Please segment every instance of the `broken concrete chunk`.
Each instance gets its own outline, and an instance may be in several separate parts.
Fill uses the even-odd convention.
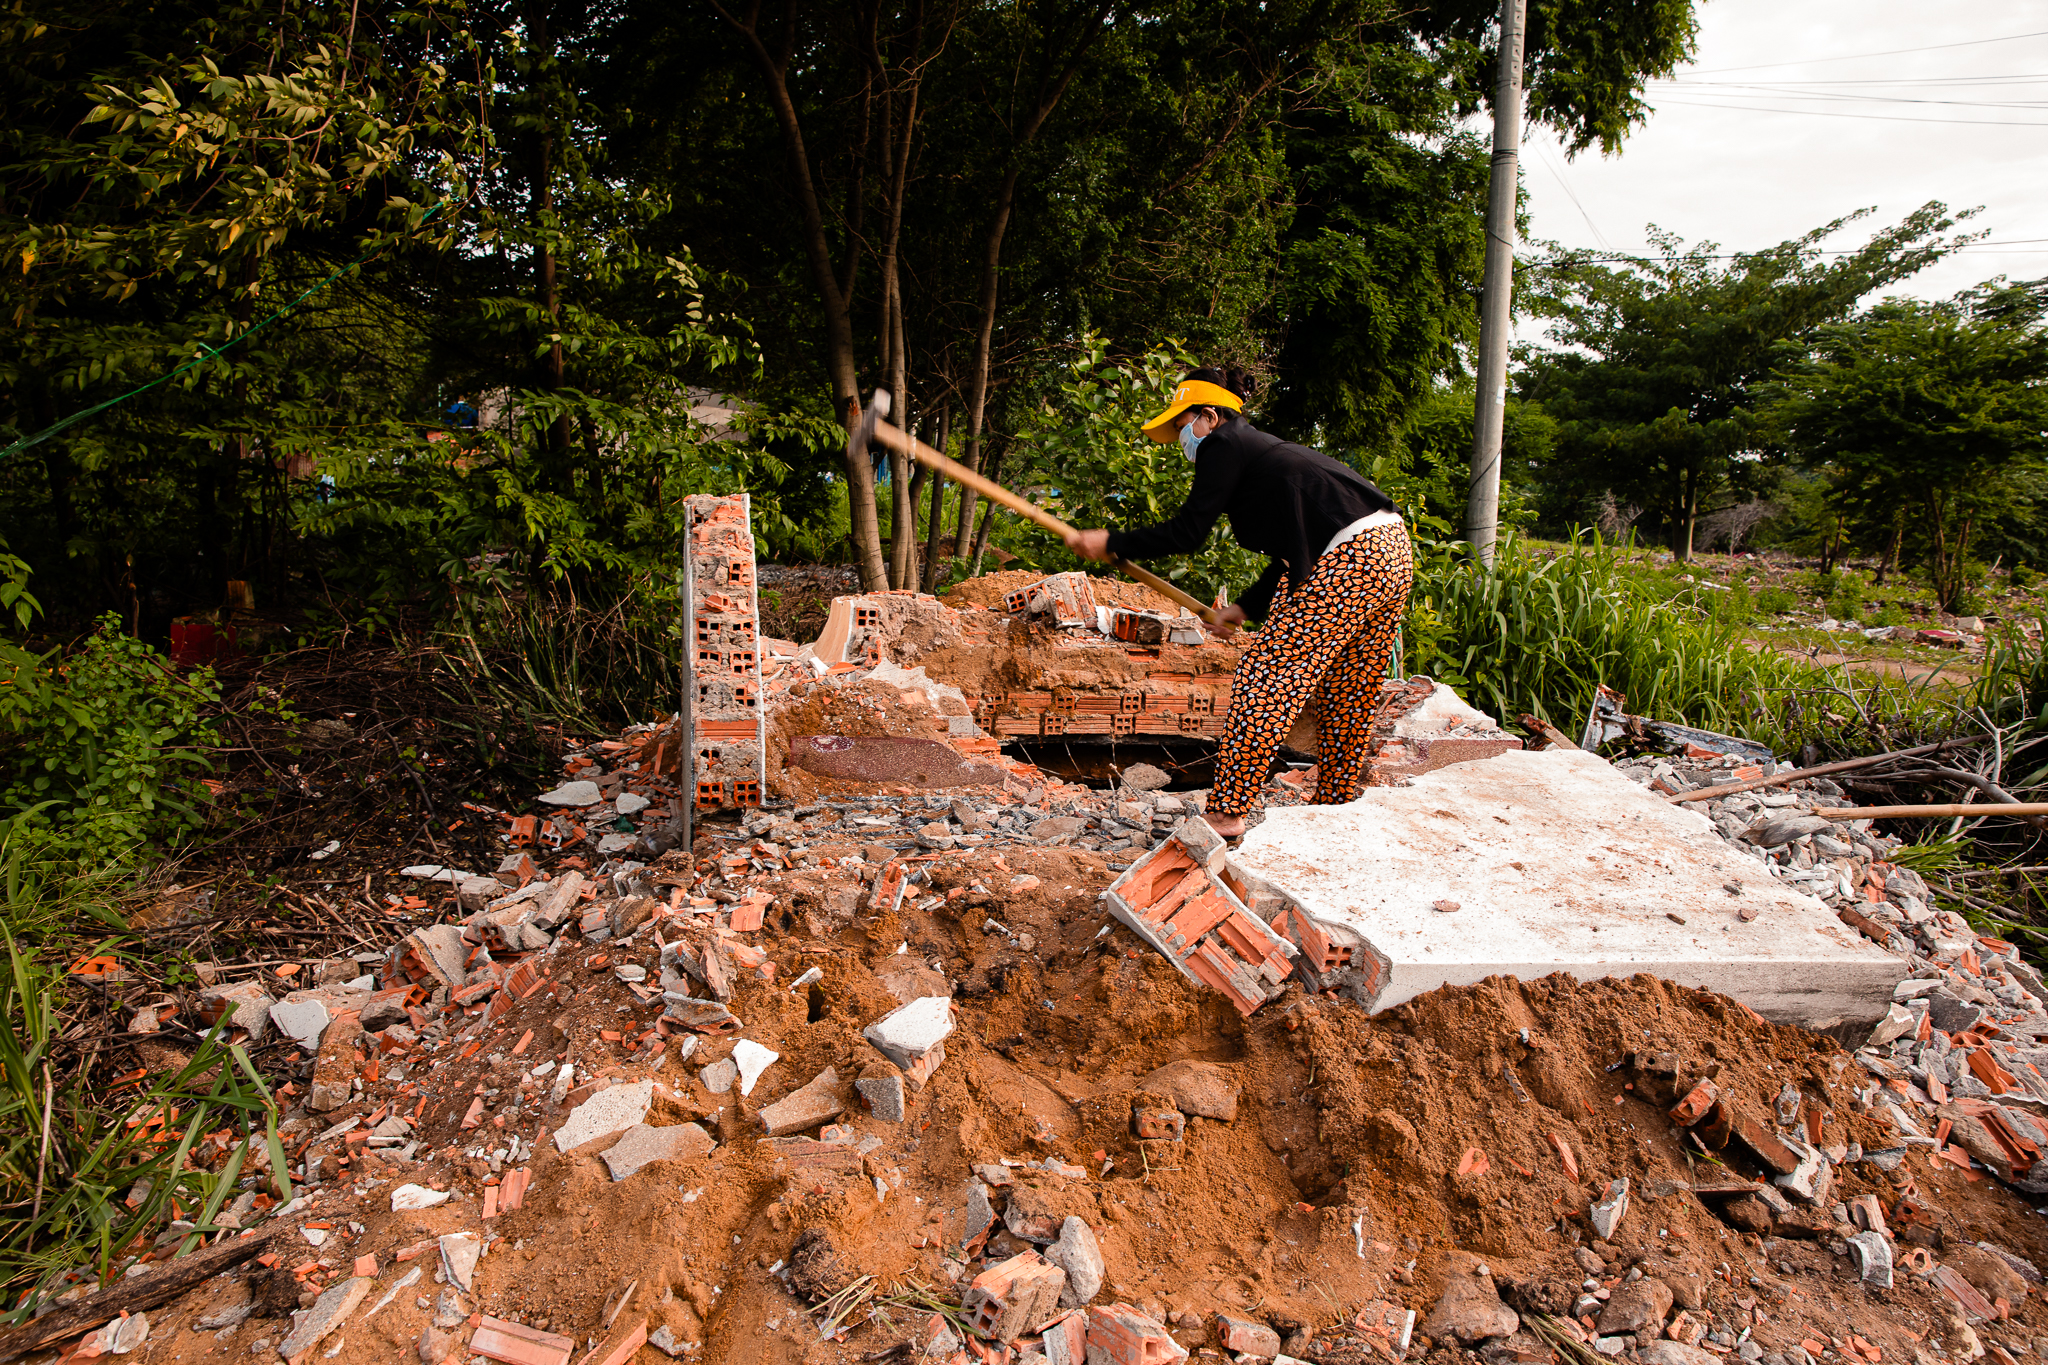
[[[472,1293],[475,1268],[483,1253],[483,1241],[473,1233],[463,1232],[440,1236],[438,1240],[443,1272],[450,1284],[465,1294]]]
[[[1873,1288],[1888,1289],[1892,1286],[1894,1260],[1890,1241],[1881,1233],[1871,1229],[1851,1236],[1847,1241],[1862,1281]]]
[[[609,913],[608,922],[613,936],[617,938],[627,937],[651,919],[656,905],[653,898],[646,896],[628,896],[617,902]]]
[[[1449,1270],[1444,1293],[1419,1328],[1422,1335],[1439,1339],[1451,1338],[1468,1345],[1511,1335],[1519,1328],[1519,1315],[1502,1303],[1487,1268],[1468,1254],[1457,1254]]]
[[[1625,1177],[1610,1182],[1606,1187],[1603,1199],[1591,1206],[1588,1216],[1598,1238],[1602,1240],[1611,1240],[1627,1213],[1629,1204],[1629,1180]]]
[[[962,1230],[958,1241],[963,1247],[969,1245],[994,1225],[995,1215],[989,1199],[987,1187],[978,1180],[966,1181]]]
[[[568,781],[556,789],[536,798],[542,803],[560,807],[586,807],[598,804],[603,800],[601,790],[596,782],[587,780]]]
[[[1241,1088],[1225,1068],[1214,1063],[1186,1060],[1179,1060],[1160,1067],[1140,1080],[1136,1088],[1142,1092],[1169,1097],[1182,1114],[1227,1122],[1234,1121]]]
[[[1672,1290],[1659,1279],[1645,1278],[1617,1286],[1598,1319],[1597,1330],[1602,1336],[1647,1332],[1654,1334],[1661,1329],[1673,1305]]]
[[[652,1102],[654,1081],[647,1080],[627,1085],[615,1085],[594,1094],[574,1109],[553,1136],[558,1152],[566,1152],[600,1138],[616,1135],[643,1122]]]
[[[1892,1003],[1886,1015],[1873,1029],[1868,1040],[1868,1045],[1881,1046],[1890,1043],[1912,1031],[1916,1024],[1916,1015],[1902,1003]]]
[[[391,1208],[393,1212],[413,1211],[436,1207],[451,1199],[451,1192],[434,1190],[414,1184],[402,1184],[391,1192]]]
[[[358,1276],[342,1281],[325,1290],[311,1307],[298,1316],[292,1331],[279,1346],[279,1356],[294,1365],[305,1359],[318,1344],[347,1321],[375,1283],[374,1278]]]
[[[271,1024],[309,1053],[318,1053],[320,1041],[331,1019],[328,1009],[318,1000],[285,1000],[271,1006],[269,1012]]]
[[[786,1136],[816,1127],[844,1112],[845,1106],[840,1093],[840,1083],[836,1068],[829,1067],[804,1086],[759,1111],[759,1117],[770,1136]]]
[[[1487,761],[1455,764],[1414,779],[1408,787],[1374,787],[1344,806],[1274,807],[1229,858],[1231,870],[1281,887],[1319,923],[1343,924],[1360,934],[1371,980],[1359,997],[1369,1010],[1383,1010],[1445,985],[1505,974],[1530,980],[1559,970],[1584,980],[1639,973],[1731,995],[1771,1021],[1822,1030],[1869,1024],[1884,1016],[1903,967],[1893,955],[1849,932],[1823,903],[1778,880],[1758,861],[1729,847],[1705,816],[1640,786],[1592,753],[1555,749],[1504,753]],[[1731,913],[1710,933],[1683,909],[1725,902],[1730,881],[1763,913],[1744,923]],[[1469,837],[1479,827],[1513,829],[1513,839],[1475,842]],[[1440,897],[1458,900],[1464,912],[1446,917],[1429,908]]]
[[[886,1071],[873,1067],[856,1080],[855,1087],[869,1111],[877,1119],[888,1122],[902,1122],[906,1112],[906,1096],[903,1076],[892,1068]]]
[[[1104,1261],[1096,1238],[1086,1222],[1075,1216],[1069,1216],[1062,1222],[1059,1237],[1043,1251],[1045,1259],[1065,1271],[1067,1278],[1059,1300],[1061,1308],[1086,1307],[1100,1293],[1105,1273]]]
[[[901,1007],[865,1029],[864,1036],[910,1078],[922,1083],[943,1057],[943,1040],[951,1034],[955,1026],[953,1002],[948,996],[923,997]]]
[[[467,983],[466,963],[469,953],[460,928],[451,924],[439,924],[416,930],[402,940],[399,952],[401,963],[409,968],[416,968],[438,984],[451,990],[458,989]]]
[[[1722,1357],[1698,1347],[1667,1339],[1656,1339],[1638,1347],[1637,1356],[1643,1365],[1722,1365]]]
[[[271,1011],[275,1002],[256,981],[245,981],[226,986],[208,988],[201,995],[200,1019],[209,1029],[225,1020],[233,1027],[245,1030],[252,1044],[260,1044],[268,1035]]]
[[[738,1077],[738,1065],[728,1057],[706,1065],[699,1073],[701,1082],[714,1094],[728,1094]]]
[[[580,903],[582,890],[585,880],[581,872],[571,870],[547,884],[547,888],[536,900],[526,922],[543,931],[551,933],[571,915]]]
[[[601,1154],[614,1182],[625,1180],[654,1162],[696,1159],[709,1155],[717,1144],[705,1129],[694,1123],[660,1127],[638,1124],[627,1129],[619,1141]]]
[[[741,1039],[734,1047],[730,1058],[737,1070],[738,1081],[742,1095],[750,1095],[754,1086],[767,1067],[779,1059],[778,1053],[748,1039]]]

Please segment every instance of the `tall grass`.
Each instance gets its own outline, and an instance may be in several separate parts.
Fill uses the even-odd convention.
[[[522,725],[550,724],[590,733],[664,717],[678,709],[683,683],[682,608],[660,599],[634,595],[608,606],[593,606],[568,595],[527,594],[462,601],[438,637],[443,671],[460,701],[502,713]]]
[[[217,1029],[191,1047],[190,1060],[175,1070],[146,1075],[121,1043],[121,1012],[146,996],[143,960],[127,952],[120,918],[106,909],[122,889],[110,873],[79,876],[75,867],[31,860],[19,844],[0,846],[0,936],[6,952],[0,967],[0,1321],[21,1321],[56,1278],[72,1270],[103,1280],[123,1256],[149,1249],[177,1218],[188,1225],[174,1241],[187,1251],[218,1230],[214,1221],[239,1186],[265,1167],[278,1198],[292,1197],[273,1095],[244,1049],[224,1043]],[[87,980],[69,969],[81,959],[111,959],[115,969]]]
[[[2040,622],[2040,636],[2030,640],[2020,631],[2008,631],[1991,653],[1978,685],[1975,703],[1986,718],[1998,725],[2010,728],[2009,748],[2003,756],[2004,785],[2013,792],[2030,791],[2048,785],[2048,622]]]
[[[1444,548],[1428,547],[1419,563],[1408,628],[1415,671],[1431,671],[1463,692],[1473,704],[1507,721],[1528,712],[1569,733],[1577,732],[1601,684],[1623,693],[1632,712],[1781,745],[1792,738],[1787,706],[1795,695],[1823,681],[1820,670],[1748,644],[1737,626],[1652,600],[1631,588],[1615,552],[1597,539],[1576,539],[1560,553],[1542,559],[1512,535],[1502,540],[1490,571]]]

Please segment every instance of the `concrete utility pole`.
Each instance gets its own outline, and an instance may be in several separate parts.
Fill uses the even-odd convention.
[[[1526,0],[1502,0],[1499,62],[1494,102],[1494,133],[1488,210],[1471,474],[1465,534],[1482,564],[1492,566],[1498,518],[1499,480],[1509,339],[1518,179]]]

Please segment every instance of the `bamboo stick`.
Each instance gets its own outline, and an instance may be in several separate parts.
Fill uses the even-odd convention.
[[[2048,816],[2048,802],[2016,803],[1957,803],[1814,809],[1809,814],[1830,820],[1845,821],[1861,819],[1974,817],[1999,816],[2032,817]]]

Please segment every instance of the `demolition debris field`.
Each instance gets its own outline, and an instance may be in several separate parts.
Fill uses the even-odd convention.
[[[382,721],[337,713],[333,748],[295,774],[245,766],[232,783],[299,783],[299,805],[278,813],[275,889],[195,866],[147,915],[196,976],[88,971],[76,986],[123,1067],[175,1067],[209,1025],[245,1046],[278,1088],[278,1146],[203,1133],[189,1162],[226,1197],[124,1238],[103,1289],[83,1265],[32,1292],[44,1315],[0,1334],[5,1357],[562,1363],[932,1361],[1417,1360],[1831,1363],[2025,1358],[2048,1351],[2040,1288],[2048,991],[2014,950],[1942,910],[1883,833],[1810,813],[1847,800],[1831,782],[1712,752],[1601,761],[1531,752],[1432,684],[1389,686],[1368,804],[1495,840],[1497,820],[1455,800],[1490,762],[1593,769],[1634,802],[1767,782],[1679,807],[1686,837],[1783,893],[1760,913],[1809,919],[1888,975],[1822,1028],[1769,1021],[1709,979],[1681,985],[1587,958],[1546,973],[1447,982],[1372,1014],[1380,961],[1400,965],[1362,904],[1330,904],[1248,873],[1256,841],[1282,839],[1312,789],[1299,770],[1275,772],[1269,825],[1239,850],[1213,848],[1198,817],[1203,793],[1159,767],[1117,762],[1113,786],[1069,783],[1004,751],[989,723],[1029,723],[1084,743],[1094,722],[1170,717],[1174,740],[1227,713],[1231,649],[1171,643],[1142,596],[1089,602],[1024,577],[931,599],[844,597],[809,644],[759,638],[762,808],[706,809],[683,847],[679,724],[553,741],[556,782],[465,807],[458,839],[395,825],[341,773]],[[1646,916],[1738,937],[1761,924],[1735,890]],[[1200,952],[1276,968],[1227,993],[1203,984]],[[240,1263],[153,1297],[148,1288],[217,1253]],[[1121,878],[1142,938],[1103,894]],[[1344,865],[1379,866],[1365,847],[1331,852]],[[1440,904],[1444,927],[1480,908]]]

